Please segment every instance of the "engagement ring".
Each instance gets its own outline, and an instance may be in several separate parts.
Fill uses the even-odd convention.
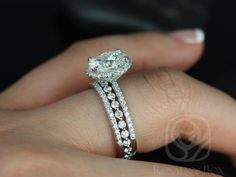
[[[125,159],[129,159],[136,154],[137,145],[136,144],[136,138],[133,124],[131,116],[129,111],[123,94],[117,82],[117,81],[132,65],[132,61],[130,57],[124,52],[120,50],[115,50],[117,51],[112,51],[106,52],[93,58],[89,58],[88,63],[87,75],[95,80],[93,86],[101,98],[112,127],[114,131],[115,138],[120,151],[121,157]]]

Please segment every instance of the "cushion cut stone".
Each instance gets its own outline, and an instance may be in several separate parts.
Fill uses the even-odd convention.
[[[132,63],[131,59],[130,59],[126,53],[120,50],[118,50],[114,51],[106,52],[93,58],[90,58],[89,61],[88,67],[87,74],[94,79],[98,80],[102,80],[111,81],[117,79],[123,74],[131,67]]]

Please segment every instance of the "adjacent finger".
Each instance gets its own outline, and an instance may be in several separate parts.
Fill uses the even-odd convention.
[[[12,147],[3,150],[5,151],[0,161],[1,165],[0,169],[0,176],[8,177],[15,176],[22,176],[26,177],[39,176],[50,177],[54,176],[61,177],[75,177],[79,176],[86,177],[94,177],[96,176],[107,177],[170,177],[168,176],[177,177],[217,177],[217,175],[201,172],[196,170],[179,167],[168,165],[154,163],[150,163],[138,161],[129,161],[125,160],[108,158],[77,151],[77,150],[71,148],[67,148],[52,146],[50,148],[46,148],[41,145],[40,144],[37,148],[24,146],[21,149]]]
[[[97,55],[102,52],[119,48],[121,48],[128,53],[133,58],[134,62],[131,72],[147,69],[155,68],[159,66],[165,66],[183,69],[189,68],[200,57],[203,47],[202,43],[203,39],[198,41],[199,31],[184,31],[185,36],[175,32],[170,35],[167,35],[159,33],[142,33],[130,35],[123,35],[104,37],[79,42],[71,47],[65,52],[37,68],[32,71],[11,87],[0,95],[0,108],[21,109],[25,109],[45,105],[73,94],[88,88],[89,80],[85,73],[88,57]],[[194,38],[196,41],[192,42]]]
[[[137,136],[138,152],[147,152],[161,147],[173,141],[178,137],[183,137],[195,143],[214,150],[229,154],[235,153],[236,142],[234,141],[236,137],[236,131],[235,127],[236,123],[236,107],[235,100],[222,92],[191,78],[182,72],[165,68],[128,76],[120,80],[120,85],[124,93],[132,115]],[[39,109],[27,112],[28,115],[23,114],[24,119],[27,124],[22,129],[21,135],[43,131],[39,136],[43,136],[50,139],[55,140],[86,151],[112,156],[117,155],[115,142],[110,124],[101,101],[95,91],[91,89],[84,92],[61,101],[61,102]]]
[[[119,159],[115,159],[97,156],[85,153],[84,154],[80,153],[80,160],[75,159],[75,154],[73,161],[75,166],[80,165],[81,169],[78,169],[78,174],[85,174],[84,177],[100,176],[109,177],[165,177],[197,177],[195,176],[202,177],[217,177],[218,175],[203,172],[196,170],[173,166],[164,164],[152,163],[137,161],[127,161]]]

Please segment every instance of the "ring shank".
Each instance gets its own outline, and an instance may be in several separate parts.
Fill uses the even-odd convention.
[[[119,148],[122,158],[127,159],[129,159],[136,154],[137,145],[136,142],[136,138],[133,124],[131,116],[129,110],[123,94],[117,82],[117,81],[108,82],[106,81],[94,81],[93,86],[101,98],[112,127],[115,136],[116,142]]]

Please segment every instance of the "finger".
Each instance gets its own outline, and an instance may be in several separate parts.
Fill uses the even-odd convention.
[[[66,162],[69,164],[73,163],[75,167],[82,164],[82,169],[78,169],[78,174],[86,174],[85,177],[99,176],[97,174],[103,174],[100,176],[109,177],[164,177],[197,177],[195,176],[202,177],[217,177],[218,175],[207,173],[201,172],[197,170],[190,169],[179,167],[169,165],[154,163],[150,163],[138,161],[127,161],[119,159],[115,159],[97,156],[85,153],[80,153],[80,159],[75,159],[76,155],[76,153],[73,157],[73,161]],[[89,166],[89,170],[87,169]]]
[[[80,160],[82,163],[83,158],[88,160],[83,164],[85,167],[89,166],[91,170],[86,174],[88,177],[95,176],[100,173],[101,174],[106,177],[145,177],[171,177],[169,176],[176,177],[197,177],[195,176],[202,177],[217,177],[218,175],[207,173],[201,172],[197,170],[190,169],[169,165],[154,163],[150,163],[138,161],[126,161],[119,159],[115,159],[96,156],[89,154],[84,153],[82,157],[84,157]]]
[[[15,146],[3,150],[5,151],[1,159],[0,175],[5,177],[18,176],[30,177],[40,175],[40,176],[49,177],[55,176],[60,177],[65,177],[69,176],[74,177],[78,176],[89,177],[101,176],[105,177],[167,177],[171,176],[176,177],[217,177],[217,175],[201,172],[196,170],[179,167],[168,165],[154,163],[150,163],[138,161],[127,161],[125,160],[108,158],[77,151],[78,150],[52,146],[49,148],[43,148],[41,144],[37,148],[33,147],[29,147],[25,146],[20,149],[16,150]]]
[[[147,152],[161,147],[181,136],[190,140],[197,144],[203,143],[202,145],[227,154],[234,154],[236,144],[235,140],[236,136],[235,124],[236,106],[234,99],[219,91],[189,77],[181,72],[169,69],[158,69],[160,70],[149,72],[145,72],[141,74],[128,76],[120,81],[120,85],[124,92],[132,115],[137,136],[138,152]],[[113,156],[117,154],[113,133],[101,102],[94,90],[89,90],[82,93],[64,100],[56,104],[51,105],[44,108],[35,110],[31,112],[26,112],[30,115],[24,115],[27,124],[21,134],[37,131],[38,132],[45,132],[39,136],[44,136],[76,147],[91,152]]]
[[[88,56],[94,56],[102,52],[115,49],[120,48],[128,52],[134,61],[134,66],[131,72],[147,69],[155,68],[159,66],[167,66],[182,69],[187,69],[194,63],[195,63],[202,53],[203,45],[202,46],[203,39],[198,41],[199,31],[185,31],[183,36],[180,32],[173,33],[170,35],[166,35],[158,33],[142,33],[130,35],[124,35],[105,37],[89,40],[79,42],[71,47],[65,52],[46,63],[35,69],[3,93],[0,96],[0,107],[5,108],[25,109],[43,105],[50,103],[88,88],[89,80],[85,74]],[[187,40],[185,39],[195,39],[195,42]]]

